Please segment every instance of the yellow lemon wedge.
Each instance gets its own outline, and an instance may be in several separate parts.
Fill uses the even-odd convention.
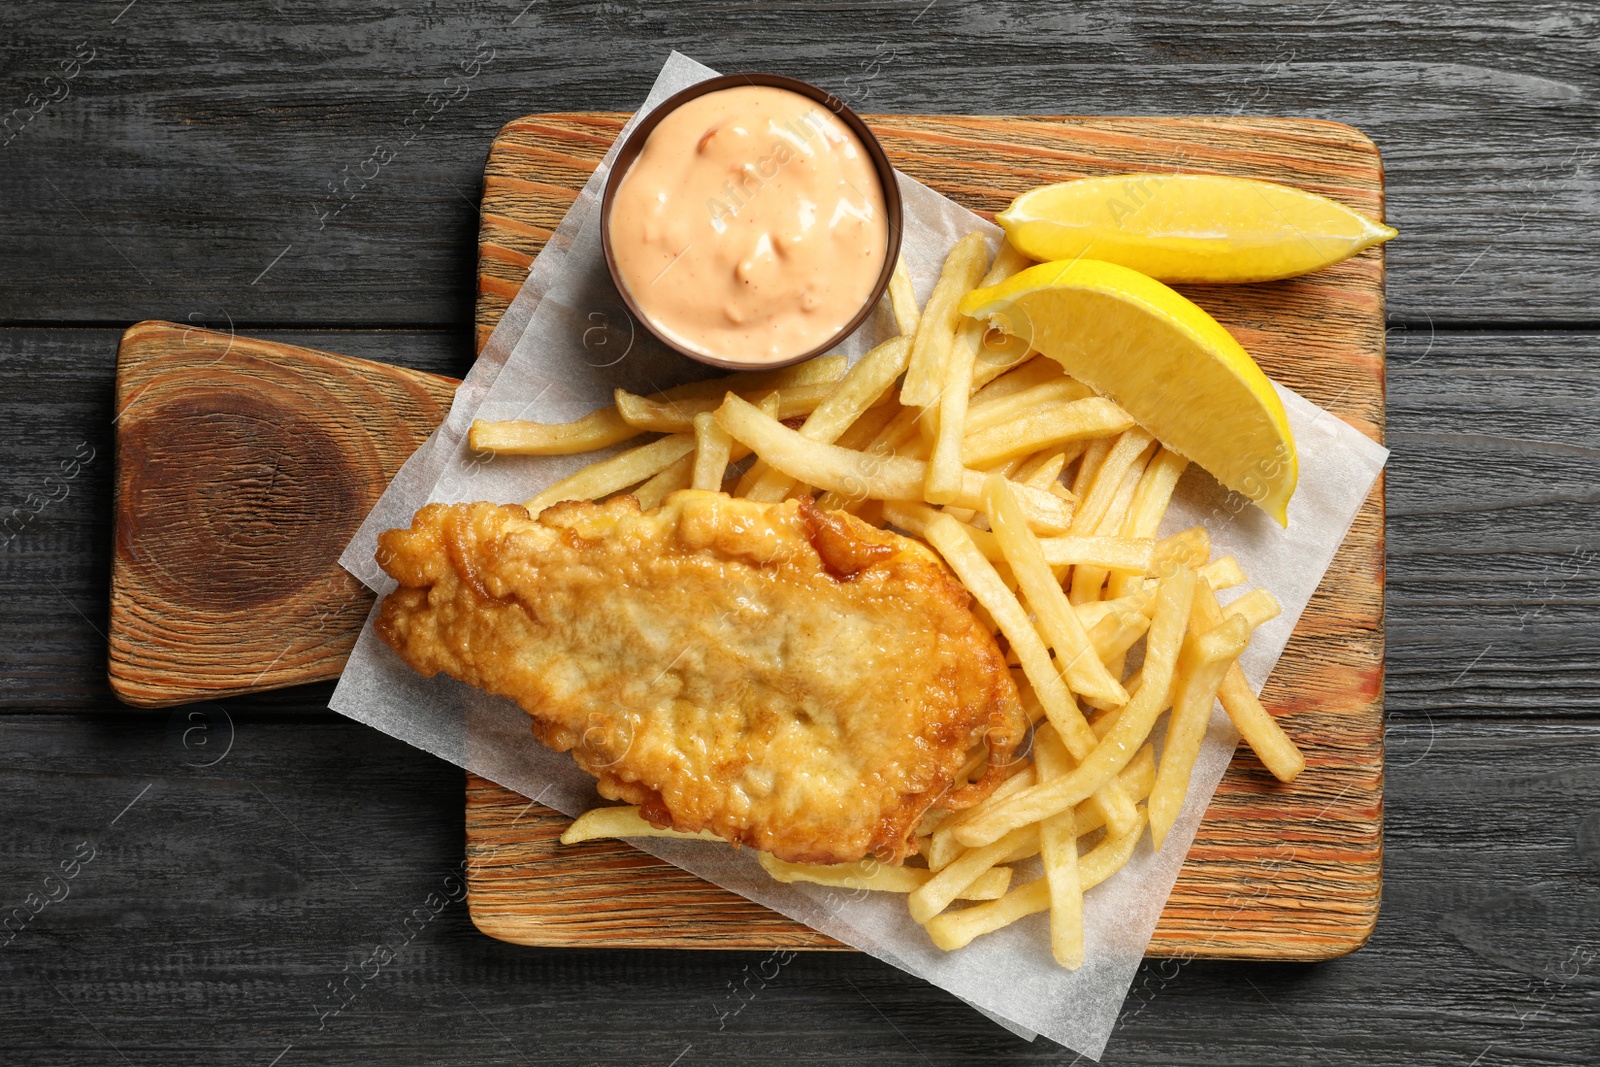
[[[1028,342],[1036,350],[1062,364],[1067,373],[1118,404],[1168,448],[1204,468],[1227,487],[1248,497],[1286,528],[1288,503],[1298,481],[1297,452],[1284,408],[1267,376],[1231,334],[1204,310],[1165,285],[1129,268],[1106,262],[1082,259],[1034,266],[997,285],[968,293],[959,311]]]
[[[1017,198],[998,218],[1014,247],[1033,259],[1054,261],[1088,257],[1127,266],[1164,282],[1256,282],[1292,277],[1334,264],[1397,235],[1397,231],[1327,198],[1271,182],[1223,176],[1146,173],[1081,179],[1037,188]]]

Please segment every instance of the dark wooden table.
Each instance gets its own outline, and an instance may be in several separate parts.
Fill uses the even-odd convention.
[[[60,1],[0,6],[0,277],[0,915],[27,915],[0,932],[0,1061],[32,1064],[589,1063],[1069,1063],[1058,1047],[1020,1042],[940,991],[859,955],[798,955],[737,1012],[733,990],[764,958],[731,953],[537,951],[480,936],[450,892],[462,854],[462,772],[325,710],[327,686],[154,714],[120,707],[104,684],[112,373],[119,330],[143,317],[190,321],[458,375],[469,361],[478,174],[492,133],[506,119],[539,110],[633,108],[671,47],[723,69],[777,69],[828,85],[865,111],[1307,115],[1352,123],[1376,138],[1389,165],[1390,263],[1387,858],[1383,911],[1373,941],[1356,955],[1317,966],[1147,963],[1105,1057],[1128,1064],[1592,1064],[1600,1061],[1600,267],[1600,17],[1590,3],[1122,3],[686,4],[421,3]],[[352,201],[343,179],[421,129]],[[493,54],[460,95],[459,61]],[[392,963],[362,966],[378,943],[398,948]],[[430,93],[456,96],[434,114]]]

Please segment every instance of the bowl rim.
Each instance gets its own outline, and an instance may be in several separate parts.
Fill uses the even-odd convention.
[[[903,204],[894,168],[873,131],[853,109],[823,88],[786,75],[751,71],[714,76],[673,94],[647,114],[620,144],[605,182],[600,207],[601,242],[608,273],[628,313],[665,347],[697,362],[728,370],[769,370],[791,366],[831,351],[857,330],[873,312],[887,290],[898,261],[902,238]],[[729,360],[696,351],[669,338],[643,313],[619,274],[611,239],[611,210],[618,188],[659,123],[671,112],[691,100],[710,93],[745,85],[766,86],[789,90],[821,103],[855,134],[872,161],[883,195],[888,234],[885,258],[877,281],[857,313],[837,332],[820,345],[799,354],[768,361]]]

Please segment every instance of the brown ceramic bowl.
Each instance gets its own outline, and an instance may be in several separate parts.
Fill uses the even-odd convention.
[[[889,285],[900,249],[903,207],[893,168],[873,132],[855,112],[824,89],[788,76],[751,72],[723,75],[702,81],[668,98],[641,121],[621,145],[606,182],[601,205],[602,243],[609,273],[630,315],[668,348],[701,363],[732,370],[756,370],[786,367],[828,352],[856,330],[872,312]],[[819,102],[855,133],[871,159],[884,195],[888,241],[883,267],[868,299],[850,321],[825,343],[805,352],[767,362],[729,361],[691,350],[662,335],[640,309],[620,277],[612,247],[610,221],[613,201],[622,180],[660,121],[671,111],[690,100],[709,93],[746,84],[786,89]]]

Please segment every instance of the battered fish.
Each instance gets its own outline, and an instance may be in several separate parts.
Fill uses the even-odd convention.
[[[646,514],[632,497],[556,505],[534,519],[519,505],[430,505],[417,514],[410,529],[383,533],[377,559],[401,586],[383,602],[376,630],[414,669],[429,677],[440,671],[515,701],[533,717],[533,734],[598,777],[601,796],[637,804],[654,825],[703,830],[796,862],[838,863],[868,856],[897,863],[914,850],[913,831],[928,809],[973,804],[991,791],[1028,726],[1013,682],[992,636],[970,611],[968,594],[924,545],[838,512],[818,510],[809,499],[770,504],[683,490]],[[976,783],[955,782],[960,770],[986,741],[991,767]]]

